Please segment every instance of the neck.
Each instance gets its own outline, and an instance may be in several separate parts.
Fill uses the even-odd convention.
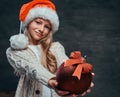
[[[32,45],[38,45],[38,41],[29,40],[29,44]]]

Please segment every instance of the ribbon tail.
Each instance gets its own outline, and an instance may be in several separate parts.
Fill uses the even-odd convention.
[[[73,76],[77,76],[77,77],[80,81],[82,70],[82,65],[84,64],[78,64],[78,65],[75,70],[73,74],[71,75]]]

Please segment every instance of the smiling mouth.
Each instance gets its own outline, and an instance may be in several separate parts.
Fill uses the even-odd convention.
[[[35,30],[37,36],[41,37],[42,35],[40,32],[36,32]]]

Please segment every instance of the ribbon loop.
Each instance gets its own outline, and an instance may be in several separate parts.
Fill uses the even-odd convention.
[[[81,56],[81,52],[79,51],[73,51],[75,52],[71,52],[70,57],[70,59],[66,60],[64,63],[64,67],[69,66],[76,64],[78,64],[75,70],[72,75],[73,76],[75,76],[80,80],[82,72],[83,73],[88,73],[92,71],[92,65],[87,63],[86,63],[85,59]]]

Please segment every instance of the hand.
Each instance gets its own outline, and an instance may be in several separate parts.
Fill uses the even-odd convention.
[[[58,82],[57,82],[55,77],[48,80],[48,86],[49,86],[54,89],[55,89],[58,84]]]
[[[56,81],[56,78],[52,78],[48,81],[48,84],[51,88],[53,88],[59,96],[61,96],[61,97],[76,97],[76,95],[75,94],[67,95],[68,94],[70,93],[68,91],[62,91],[62,90],[59,90],[56,87],[58,85],[58,82]],[[65,96],[66,95],[66,96]]]
[[[58,95],[62,97],[77,97],[77,95],[75,94],[68,94],[71,92],[67,91],[64,91],[56,89],[57,90],[55,90]]]
[[[94,86],[94,84],[95,83],[91,82],[90,87],[87,89],[88,90],[83,93],[79,95],[82,96],[83,96],[87,93],[90,93],[91,92],[91,88],[95,87]],[[95,75],[93,72],[92,74],[93,78]]]

